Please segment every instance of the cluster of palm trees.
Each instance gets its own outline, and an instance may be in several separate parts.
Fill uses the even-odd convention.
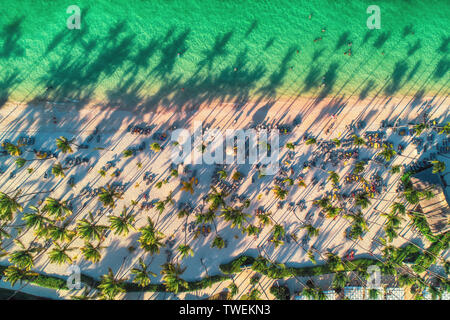
[[[326,217],[334,219],[335,218],[343,211],[343,209],[337,206],[335,206],[331,203],[331,199],[328,197],[323,197],[323,198],[316,200],[313,201],[313,204],[320,207],[325,213]]]
[[[22,217],[26,230],[33,230],[36,238],[46,241],[51,239],[54,245],[48,253],[49,261],[56,264],[68,264],[75,260],[70,255],[71,251],[78,249],[86,260],[96,264],[101,258],[100,250],[102,249],[101,243],[104,239],[105,232],[110,229],[117,235],[125,236],[133,229],[134,215],[128,212],[125,206],[120,216],[108,216],[111,225],[107,226],[98,224],[91,213],[85,218],[79,220],[74,228],[70,228],[71,222],[69,218],[73,213],[67,201],[59,200],[48,196],[43,202],[41,208],[30,205]],[[11,252],[6,252],[12,265],[8,272],[14,280],[18,274],[27,274],[34,265],[36,254],[44,251],[42,247],[26,247],[18,239],[11,243],[16,245],[17,249]],[[14,197],[4,193],[0,193],[0,221],[12,221],[16,213],[23,210],[18,201],[20,191]],[[100,197],[105,206],[113,208],[114,198],[117,196],[111,188],[105,188]],[[77,237],[81,239],[86,243],[81,248],[69,247]]]
[[[351,228],[348,234],[349,237],[353,239],[362,239],[362,235],[366,232],[369,231],[367,223],[361,211],[359,211],[355,214],[345,214],[344,217],[352,222]]]
[[[32,269],[37,258],[47,250],[50,263],[69,264],[78,258],[72,252],[77,249],[86,261],[97,264],[101,259],[102,244],[109,229],[117,236],[126,237],[132,231],[138,231],[140,247],[152,256],[159,253],[164,245],[163,241],[166,237],[157,227],[158,221],[154,222],[149,216],[146,224],[138,230],[134,227],[136,220],[136,214],[125,206],[119,215],[109,215],[107,219],[110,225],[104,225],[91,213],[86,217],[76,221],[70,205],[67,201],[48,197],[38,206],[28,206],[28,211],[23,214],[22,219],[27,231],[32,229],[37,240],[53,240],[53,245],[47,249],[42,247],[26,246],[17,238],[8,245],[16,245],[11,253],[3,249],[11,264],[5,271],[5,278],[13,284],[29,279],[36,275]],[[281,223],[273,222],[270,213],[257,215],[260,227],[249,222],[251,216],[243,211],[250,205],[249,201],[241,206],[231,206],[226,204],[227,194],[212,187],[206,199],[209,205],[206,211],[196,215],[197,224],[214,223],[216,235],[211,243],[211,248],[224,249],[227,244],[224,238],[220,236],[217,230],[215,219],[220,218],[249,236],[257,236],[261,231],[261,227],[272,225],[271,240],[276,247],[283,245],[286,232]],[[399,236],[398,232],[407,210],[403,203],[393,202],[390,213],[380,212],[385,219],[384,230],[387,238],[383,252],[386,269],[398,267],[399,263],[395,259],[395,249],[389,244]],[[12,196],[6,193],[0,192],[0,244],[3,248],[3,239],[8,239],[7,224],[13,221],[17,213],[24,210],[18,200],[23,196],[19,190]],[[161,273],[163,282],[167,290],[177,293],[189,287],[187,282],[180,277],[186,270],[177,262],[166,262],[162,267]],[[98,288],[102,299],[113,299],[125,291],[125,279],[119,279],[110,268],[107,274],[103,275]],[[342,289],[348,282],[348,277],[344,269],[344,261],[330,252],[327,256],[327,263],[334,272],[333,287],[337,290]],[[356,213],[346,213],[341,216],[351,222],[351,228],[348,236],[356,242],[368,229],[367,222],[360,210]],[[155,277],[141,256],[136,267],[131,269],[134,283],[143,288],[151,283],[151,276]],[[122,194],[109,185],[100,189],[98,199],[106,209],[114,209],[118,199],[122,199]],[[330,196],[312,202],[323,210],[328,218],[335,218],[345,211],[342,207],[333,205]],[[417,204],[422,197],[430,198],[434,195],[429,191],[416,190],[409,185],[401,195],[409,204]],[[22,157],[22,145],[7,142],[2,146],[12,156],[16,157],[15,162],[17,167],[23,167],[28,160]],[[284,201],[290,192],[283,186],[292,186],[295,180],[288,178],[280,185],[275,185],[272,190],[277,198]],[[73,146],[79,146],[65,137],[58,137],[55,146],[63,153],[73,153]],[[423,282],[418,276],[402,275],[398,278],[399,283],[423,289]],[[303,290],[303,295],[316,299],[323,299],[325,294],[311,282]],[[365,210],[371,204],[369,193],[358,193],[355,197],[355,205]],[[195,253],[188,243],[185,229],[185,240],[178,247],[179,257],[183,259]],[[194,195],[194,188],[198,183],[198,179],[193,177],[186,181],[181,181],[181,190]],[[387,144],[383,144],[380,154],[388,162],[398,154]],[[167,204],[173,204],[171,191],[166,199],[156,202],[156,210],[162,215]],[[65,177],[65,168],[57,161],[50,170],[55,177]],[[328,171],[328,179],[335,189],[339,188],[339,175],[334,171]],[[445,172],[445,162],[432,160],[433,173]],[[310,237],[317,237],[320,229],[306,223],[303,227]],[[359,174],[365,170],[366,162],[360,161],[355,164],[354,173]],[[364,139],[352,134],[353,144],[359,147],[367,144]],[[255,289],[242,297],[248,299],[259,299],[260,292]],[[191,213],[186,209],[182,209],[178,214],[179,219],[186,219],[185,226]],[[414,126],[416,133],[420,134],[430,126],[426,123]],[[156,142],[149,147],[155,152],[160,152],[163,148]],[[450,127],[448,122],[439,133],[449,135]],[[310,260],[315,262],[315,251],[311,249],[307,251]],[[318,143],[315,138],[310,138],[305,141],[306,146]],[[84,244],[79,248],[72,246],[76,239],[82,240]],[[226,179],[228,174],[224,169],[218,172],[221,179]],[[231,178],[239,180],[242,174],[236,170]],[[133,151],[128,149],[123,152],[124,157],[133,156]],[[400,166],[392,166],[391,173],[400,173]],[[232,295],[237,294],[238,287],[233,283],[231,287]],[[286,149],[295,150],[295,143],[286,143]],[[306,188],[304,180],[299,178],[298,185]],[[174,168],[170,175],[176,178],[179,174]],[[338,139],[332,139],[338,148],[342,142]],[[159,181],[159,188],[168,181]],[[48,159],[47,155],[40,159]]]
[[[156,229],[155,223],[151,219],[150,217],[147,217],[147,224],[139,229],[140,235],[138,241],[141,247],[144,251],[149,253],[152,255],[159,254],[160,248],[164,245],[161,241],[166,237],[163,233]]]
[[[405,205],[395,201],[391,206],[391,213],[380,212],[382,216],[386,218],[384,225],[384,229],[386,236],[385,244],[390,243],[399,236],[398,232],[404,216],[407,211]],[[342,216],[351,222],[351,229],[348,236],[355,241],[361,238],[364,232],[368,231],[368,227],[367,222],[360,209],[355,213],[347,213]],[[406,201],[411,204],[416,205],[421,198],[429,198],[433,197],[432,191],[424,190],[415,190],[411,185],[407,186],[401,194]],[[333,288],[340,289],[344,287],[348,281],[348,276],[339,267],[342,263],[340,258],[330,256],[329,263],[336,264],[335,269],[336,273],[333,280]],[[331,198],[326,197],[314,201],[314,204],[320,207],[326,212],[328,211],[327,217],[335,217],[343,210],[338,207],[333,207],[331,203]],[[366,192],[361,192],[355,195],[354,203],[362,209],[368,208],[371,203],[370,199],[374,196]],[[383,144],[381,154],[388,163],[397,154],[389,144]],[[445,162],[435,160],[430,162],[433,164],[433,173],[440,173],[445,171]],[[304,290],[304,295],[314,299],[320,299],[320,295],[310,286],[306,286]],[[334,188],[338,187],[339,177],[336,173],[331,171],[328,178],[332,183]],[[355,166],[353,173],[358,174],[364,171],[366,162],[360,161]],[[308,224],[302,226],[311,237],[319,230]],[[355,135],[353,137],[353,144],[359,146],[365,144],[365,140]],[[310,249],[306,252],[311,261],[315,263],[315,250]],[[416,283],[417,288],[424,288],[423,282],[417,275],[413,278]],[[391,168],[390,173],[395,174],[401,172],[401,166],[398,165]],[[385,261],[388,266],[392,257],[392,252],[385,255]],[[446,124],[446,129],[442,129],[440,133],[448,133],[449,124]],[[431,293],[437,295],[440,290],[434,290],[430,287]],[[341,144],[340,139],[334,139],[337,147]],[[415,215],[421,213],[409,211],[409,215]],[[279,187],[273,192],[280,193]],[[371,292],[374,297],[379,292]],[[385,270],[390,270],[387,266]],[[417,283],[421,282],[421,287]],[[421,221],[427,221],[421,218]]]
[[[306,284],[306,285],[302,291],[302,295],[307,298],[311,300],[326,300],[326,296],[323,291],[323,290],[317,287],[316,286],[312,280],[308,280]]]

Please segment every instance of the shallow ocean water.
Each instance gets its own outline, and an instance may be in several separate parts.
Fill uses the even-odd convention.
[[[450,4],[447,0],[394,0],[376,1],[381,10],[381,30],[368,30],[366,8],[374,1],[358,0],[337,1],[329,0],[226,0],[95,0],[62,1],[32,0],[12,1],[0,0],[3,11],[0,20],[0,105],[8,99],[23,101],[37,98],[56,101],[81,100],[99,100],[112,104],[154,104],[173,105],[189,102],[193,104],[218,98],[227,101],[244,101],[250,99],[276,99],[282,96],[340,96],[361,98],[396,94],[420,97],[438,94],[448,94]],[[80,30],[68,30],[66,8],[71,4],[76,4],[82,9]],[[343,55],[350,47],[352,56]]]

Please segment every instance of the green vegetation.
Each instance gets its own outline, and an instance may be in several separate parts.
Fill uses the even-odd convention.
[[[290,298],[290,292],[288,287],[286,286],[279,286],[275,285],[270,288],[270,293],[274,295],[277,300],[289,300]]]

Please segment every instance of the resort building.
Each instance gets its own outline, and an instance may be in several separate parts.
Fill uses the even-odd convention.
[[[410,178],[415,189],[424,191],[425,190],[433,191],[434,197],[430,199],[421,199],[416,210],[422,212],[424,214],[432,232],[435,235],[447,232],[450,228],[448,222],[450,216],[449,199],[449,187],[446,187],[440,175],[432,173],[432,167],[419,172]]]

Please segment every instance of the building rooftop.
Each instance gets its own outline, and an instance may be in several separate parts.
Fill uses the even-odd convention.
[[[450,228],[448,222],[450,215],[449,199],[448,190],[446,191],[445,187],[440,175],[432,173],[432,167],[419,172],[411,177],[411,181],[416,189],[423,190],[431,190],[435,196],[431,199],[420,199],[419,206],[420,211],[424,213],[431,230],[433,234],[439,234],[447,232]]]

